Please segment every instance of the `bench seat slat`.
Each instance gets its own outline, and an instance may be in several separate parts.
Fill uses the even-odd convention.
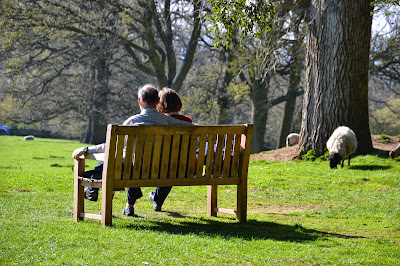
[[[160,179],[154,180],[150,179],[136,180],[120,180],[114,180],[114,188],[131,187],[153,187],[157,186],[161,187],[176,186],[180,186],[203,185],[235,185],[239,184],[240,180],[238,177],[230,177],[226,178],[195,178],[175,179],[177,178],[171,179]]]

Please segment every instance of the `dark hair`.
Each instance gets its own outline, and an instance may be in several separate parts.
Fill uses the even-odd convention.
[[[163,88],[159,93],[159,102],[157,106],[157,110],[161,113],[165,113],[176,112],[180,111],[182,106],[182,103],[178,94],[173,90],[169,88]]]
[[[158,95],[158,91],[154,86],[150,84],[147,84],[138,89],[138,96],[141,100],[142,101],[150,104],[154,104],[158,103],[159,99]]]

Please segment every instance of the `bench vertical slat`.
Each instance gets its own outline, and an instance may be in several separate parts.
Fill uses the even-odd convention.
[[[143,144],[144,135],[137,135],[136,138],[135,157],[135,159],[132,172],[132,179],[140,179],[140,173],[142,162]]]
[[[186,168],[188,159],[189,141],[189,135],[183,135],[181,139],[180,149],[179,154],[179,159],[178,174],[178,178],[185,178]]]
[[[167,178],[168,174],[168,169],[170,156],[171,140],[171,135],[165,135],[163,139],[161,163],[160,172],[160,178],[163,179]]]
[[[224,154],[223,163],[222,177],[228,177],[230,173],[229,172],[231,164],[231,156],[233,136],[232,134],[228,134],[226,138],[225,146],[225,150]]]
[[[201,178],[203,173],[203,167],[205,159],[205,150],[207,138],[207,135],[200,135],[199,147],[198,154],[198,159],[197,163],[196,176],[197,178]]]
[[[190,144],[188,154],[188,158],[187,177],[189,178],[193,177],[195,174],[196,168],[195,170],[196,162],[196,152],[197,146],[198,136],[193,135],[191,136],[190,137]]]
[[[215,156],[214,161],[214,171],[213,176],[215,177],[219,177],[221,173],[222,156],[223,148],[225,141],[225,135],[223,134],[218,134],[217,137],[217,146],[216,151],[214,155]]]
[[[208,136],[208,146],[206,160],[206,165],[204,178],[211,178],[213,166],[214,148],[215,143],[216,139],[216,135],[213,134]]]
[[[142,169],[141,179],[149,179],[150,169],[151,160],[151,156],[153,145],[153,136],[146,135],[145,140],[144,152],[143,156]]]
[[[250,156],[251,145],[253,130],[253,125],[249,123],[246,127],[245,134],[242,134],[241,139],[241,147],[244,149],[241,151],[240,158],[239,171],[240,183],[237,187],[237,222],[245,222],[247,218],[247,185],[249,160]]]
[[[172,141],[170,157],[170,162],[169,169],[168,178],[176,178],[178,161],[180,141],[180,136],[178,135],[173,135],[172,137]]]
[[[162,143],[162,135],[155,135],[154,141],[154,145],[152,161],[151,177],[149,178],[153,179],[157,179],[159,175],[160,165],[160,154]]]
[[[132,168],[132,162],[133,156],[132,151],[133,153],[135,143],[134,140],[135,136],[133,135],[128,135],[127,139],[125,161],[124,168],[123,179],[130,179],[130,176]]]
[[[115,157],[116,157],[115,167],[114,174],[114,179],[121,179],[122,165],[123,152],[125,144],[125,135],[117,135],[117,145]]]
[[[237,177],[238,175],[239,158],[240,152],[240,144],[241,134],[236,134],[235,137],[234,143],[234,147],[232,159],[231,168],[231,176],[233,177]]]

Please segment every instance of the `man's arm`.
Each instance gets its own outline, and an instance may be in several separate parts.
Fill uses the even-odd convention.
[[[87,154],[96,153],[104,153],[105,151],[105,143],[104,143],[93,146],[87,147],[82,147],[77,149],[73,151],[72,156],[74,158],[78,160],[82,155],[86,156]]]

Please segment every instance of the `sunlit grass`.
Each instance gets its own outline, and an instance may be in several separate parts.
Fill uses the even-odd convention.
[[[248,198],[248,223],[237,224],[233,216],[227,215],[211,218],[206,216],[206,187],[174,187],[163,207],[163,212],[154,212],[147,195],[154,188],[143,188],[144,197],[137,202],[135,209],[140,218],[125,217],[121,213],[126,201],[126,192],[116,192],[113,205],[113,227],[102,227],[98,221],[87,220],[77,223],[72,222],[73,194],[72,150],[82,145],[74,141],[35,138],[34,142],[23,141],[22,137],[0,136],[0,265],[157,265],[161,264],[172,265],[347,265],[399,265],[400,258],[400,161],[374,156],[362,156],[352,159],[352,166],[331,170],[327,161],[299,161],[282,163],[261,161],[251,163],[249,169]],[[234,208],[236,195],[234,186],[219,186],[218,202],[221,207]],[[100,211],[100,202],[85,202],[86,208],[94,212]],[[93,168],[96,162],[87,162],[88,168]]]

